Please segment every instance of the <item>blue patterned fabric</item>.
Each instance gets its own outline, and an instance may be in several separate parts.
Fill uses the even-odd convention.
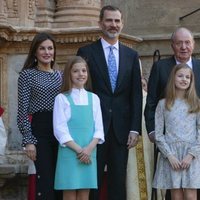
[[[113,93],[114,91],[116,86],[117,76],[117,68],[116,61],[113,51],[114,47],[112,46],[108,47],[110,48],[110,51],[108,57],[108,69],[110,80],[111,85],[112,89]]]

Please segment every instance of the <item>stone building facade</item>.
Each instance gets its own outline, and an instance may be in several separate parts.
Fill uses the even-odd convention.
[[[152,55],[155,50],[159,49],[163,58],[172,54],[170,47],[170,36],[175,27],[180,26],[185,26],[189,28],[194,32],[196,43],[195,56],[199,58],[200,42],[199,37],[200,35],[199,30],[200,12],[198,12],[198,6],[200,7],[198,0],[185,0],[184,3],[180,0],[172,1],[158,0],[101,0],[5,0],[1,0],[0,3],[0,105],[6,109],[3,118],[6,127],[7,135],[7,142],[6,155],[0,158],[0,199],[5,200],[26,200],[27,168],[26,159],[21,148],[21,136],[16,126],[17,104],[17,79],[30,45],[30,43],[36,33],[43,31],[47,31],[55,37],[57,44],[57,61],[59,68],[63,67],[69,57],[76,54],[77,49],[81,46],[96,40],[101,34],[98,27],[98,17],[101,6],[108,4],[116,5],[122,10],[125,25],[123,31],[120,37],[121,42],[138,51],[142,61],[144,75],[148,77],[152,62]],[[180,20],[181,17],[196,10],[196,12]]]
[[[183,26],[189,28],[194,34],[196,43],[195,47],[194,56],[199,57],[200,55],[200,33],[199,29],[200,21],[200,4],[198,0],[185,0],[184,2],[181,0],[168,1],[162,0],[129,0],[125,1],[121,0],[104,0],[103,3],[106,4],[112,4],[118,6],[122,11],[124,19],[124,25],[123,32],[132,35],[142,38],[143,42],[136,45],[137,50],[142,59],[143,70],[146,77],[148,77],[153,61],[152,56],[155,50],[159,49],[162,57],[166,57],[172,55],[172,52],[170,44],[170,38],[172,33],[175,29],[177,27]]]

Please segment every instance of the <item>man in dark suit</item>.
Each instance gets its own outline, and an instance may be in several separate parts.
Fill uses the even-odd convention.
[[[155,128],[155,123],[154,119],[156,106],[159,100],[164,97],[165,89],[170,73],[172,69],[176,64],[183,63],[187,63],[193,70],[195,77],[195,82],[196,90],[199,97],[200,95],[200,60],[192,58],[192,54],[194,49],[194,44],[195,44],[193,36],[191,32],[187,29],[183,27],[178,27],[172,35],[171,40],[171,46],[175,55],[169,58],[162,59],[154,63],[151,70],[148,85],[148,92],[145,110],[144,115],[145,113],[145,120],[147,131],[149,135],[149,139],[153,142],[155,141],[155,134],[154,130]],[[171,195],[167,194],[168,197],[165,199],[169,200]]]
[[[106,6],[101,9],[99,25],[102,30],[102,38],[95,42],[79,49],[77,55],[79,55],[86,59],[88,63],[91,75],[93,87],[93,91],[100,97],[103,119],[105,135],[105,143],[97,147],[97,160],[98,182],[98,188],[102,186],[102,181],[105,165],[107,165],[108,189],[107,191],[109,200],[126,200],[126,173],[128,154],[128,150],[137,144],[139,135],[141,132],[142,104],[142,94],[141,79],[138,55],[137,52],[121,44],[118,40],[119,35],[123,27],[122,16],[121,12],[118,8],[111,6]],[[111,82],[109,67],[109,62],[110,46],[113,46],[113,53],[115,58],[117,75],[116,85],[113,89]],[[93,191],[90,197],[94,200],[99,200],[99,191]]]

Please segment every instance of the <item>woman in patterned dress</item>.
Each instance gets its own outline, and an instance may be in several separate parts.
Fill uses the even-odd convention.
[[[22,144],[28,157],[34,161],[36,168],[36,189],[35,200],[58,200],[63,196],[54,190],[54,184],[55,168],[56,164],[58,143],[53,134],[53,124],[52,120],[53,116],[53,107],[55,96],[59,93],[62,81],[60,71],[54,69],[55,63],[56,49],[55,42],[51,35],[44,33],[38,33],[34,38],[31,44],[29,52],[21,72],[20,73],[18,81],[18,109],[17,124],[22,135]]]
[[[157,167],[153,183],[153,187],[161,189],[170,189],[172,200],[197,200],[197,188],[200,188],[200,175],[199,173],[200,165],[200,101],[196,94],[194,83],[194,76],[191,68],[186,64],[177,64],[172,71],[167,86],[165,99],[160,100],[156,109],[155,120],[155,134],[156,144],[160,150],[161,154]]]
[[[98,96],[93,93],[87,91],[90,82],[88,67],[86,61],[79,56],[76,56],[71,58],[65,68],[64,72],[63,83],[60,94],[56,97],[54,106],[53,117],[54,134],[59,142],[58,158],[57,162],[55,180],[55,189],[63,190],[63,200],[88,200],[89,196],[89,189],[93,188],[97,188],[97,177],[96,154],[96,145],[104,142],[104,135],[100,102]]]

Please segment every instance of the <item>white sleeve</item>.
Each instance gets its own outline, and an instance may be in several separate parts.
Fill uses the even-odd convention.
[[[70,105],[67,99],[63,94],[60,94],[56,96],[54,104],[53,113],[53,124],[54,134],[60,145],[62,145],[67,142],[73,140],[69,132],[68,126],[67,125],[67,121],[70,119],[71,115],[71,110]]]
[[[93,114],[95,127],[94,136],[92,137],[96,138],[100,139],[99,140],[98,144],[102,144],[105,141],[104,136],[104,131],[102,119],[102,114],[100,105],[100,101],[97,95],[93,94]]]

